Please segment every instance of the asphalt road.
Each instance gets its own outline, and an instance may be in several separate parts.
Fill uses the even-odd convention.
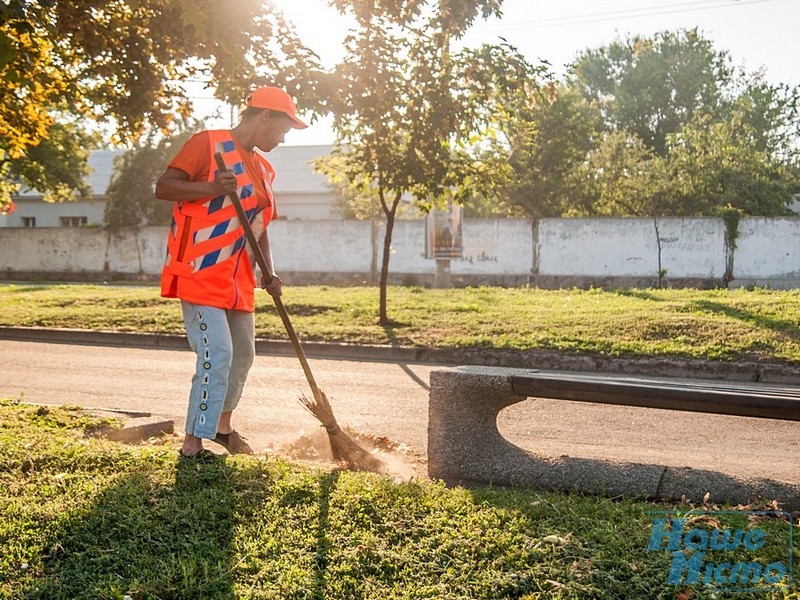
[[[525,449],[551,455],[693,467],[746,477],[763,477],[791,483],[800,482],[800,422],[793,422],[538,399],[529,399],[502,411],[498,423],[501,432],[511,441]],[[174,420],[178,431],[183,427],[186,399],[194,364],[194,355],[187,351],[6,341],[0,340],[0,397],[12,397],[28,402],[143,411]],[[310,364],[320,387],[328,393],[339,421],[361,432],[384,437],[407,447],[413,475],[424,476],[427,429],[428,380],[434,365],[311,359]],[[296,358],[258,355],[235,418],[235,426],[247,436],[256,450],[274,452],[303,435],[322,432],[314,418],[301,407],[296,398],[309,390]]]

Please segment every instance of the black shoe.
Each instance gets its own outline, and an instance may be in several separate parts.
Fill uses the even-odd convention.
[[[234,454],[254,454],[253,450],[246,441],[237,431],[234,430],[227,434],[217,433],[213,441],[221,445],[228,450],[229,453]]]
[[[180,458],[186,460],[200,462],[207,462],[215,460],[217,457],[217,455],[211,451],[207,449],[202,449],[197,452],[192,454],[188,454],[183,451],[183,449],[179,449],[179,454]]]

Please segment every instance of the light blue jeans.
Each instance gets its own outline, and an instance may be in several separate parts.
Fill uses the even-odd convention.
[[[184,322],[190,347],[197,355],[196,369],[192,382],[185,428],[186,433],[200,438],[213,439],[216,435],[221,414],[235,409],[241,397],[244,385],[255,356],[255,345],[254,316],[251,312],[222,309],[181,301]]]

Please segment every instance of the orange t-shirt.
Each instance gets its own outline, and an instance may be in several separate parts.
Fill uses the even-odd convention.
[[[211,158],[209,154],[209,134],[206,130],[191,137],[167,166],[173,168],[185,171],[191,181],[208,181],[211,167]],[[247,173],[253,183],[254,191],[256,196],[258,209],[262,210],[271,204],[266,188],[261,170],[253,153],[246,150],[233,138]]]

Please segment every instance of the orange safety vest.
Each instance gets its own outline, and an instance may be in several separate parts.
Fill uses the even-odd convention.
[[[163,297],[178,298],[195,304],[253,312],[255,283],[253,255],[234,207],[228,195],[198,200],[176,202],[167,242],[167,255],[161,278],[161,293]],[[209,132],[210,165],[208,181],[214,181],[216,173],[214,153],[220,152],[227,166],[237,175],[238,194],[257,240],[261,236],[274,214],[274,197],[272,189],[275,173],[271,165],[262,155],[255,153],[269,198],[269,205],[259,212],[252,182],[229,130],[213,130]]]

